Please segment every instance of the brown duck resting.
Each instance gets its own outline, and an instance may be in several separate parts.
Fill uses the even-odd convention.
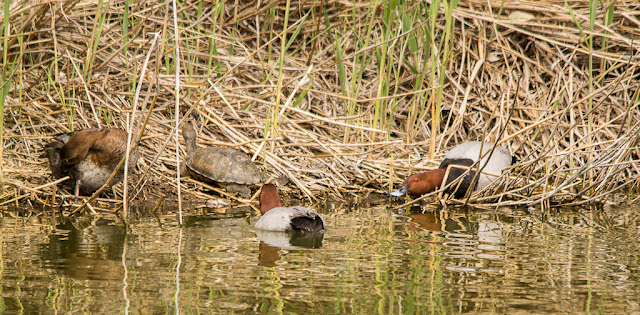
[[[89,195],[93,193],[103,186],[126,153],[127,134],[124,130],[116,128],[104,128],[102,129],[86,129],[57,135],[51,142],[45,145],[44,152],[41,157],[48,158],[53,177],[57,179],[70,175],[70,182],[66,182],[74,189],[76,197],[80,194]],[[137,145],[131,148],[129,159],[129,169],[135,168],[139,155]],[[122,167],[110,183],[109,188],[124,178],[124,167]]]

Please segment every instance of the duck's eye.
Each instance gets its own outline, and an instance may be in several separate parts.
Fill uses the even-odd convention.
[[[413,180],[415,181],[413,182],[418,182],[420,180],[417,178]]]

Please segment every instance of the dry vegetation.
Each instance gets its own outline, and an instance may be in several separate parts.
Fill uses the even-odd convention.
[[[86,127],[118,126],[142,135],[140,146],[144,158],[128,188],[132,198],[154,200],[156,195],[176,190],[176,119],[191,118],[200,129],[199,144],[230,144],[253,156],[271,177],[288,176],[290,190],[312,199],[324,193],[344,197],[366,191],[386,192],[398,186],[407,174],[436,167],[447,149],[463,141],[484,139],[501,142],[520,162],[501,178],[501,183],[470,198],[475,204],[509,204],[619,202],[618,194],[633,198],[639,187],[640,81],[640,3],[636,1],[506,1],[465,1],[458,4],[418,1],[396,2],[342,1],[259,1],[179,2],[176,22],[172,1],[62,1],[9,1],[2,19],[3,49],[2,203],[45,203],[54,191],[50,174],[39,152],[53,134]],[[211,193],[195,181],[183,181],[183,195]],[[180,138],[179,155],[184,156],[184,144]]]

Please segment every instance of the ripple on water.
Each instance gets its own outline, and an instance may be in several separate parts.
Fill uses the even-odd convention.
[[[640,313],[638,304],[640,264],[638,208],[588,209],[566,209],[530,212],[517,209],[499,209],[490,211],[456,208],[423,213],[413,208],[411,213],[395,211],[384,206],[346,209],[335,208],[324,214],[329,228],[322,238],[309,238],[297,236],[256,234],[252,227],[255,217],[247,218],[247,211],[187,217],[183,228],[178,227],[174,216],[135,218],[128,227],[116,220],[79,218],[61,222],[52,222],[39,218],[4,218],[2,222],[3,247],[2,294],[7,311],[23,309],[65,312],[80,310],[93,313],[121,313],[128,304],[129,310],[147,313],[174,312],[177,291],[178,307],[183,311],[293,313],[423,313],[428,312],[517,313],[580,313],[591,311],[610,313]]]

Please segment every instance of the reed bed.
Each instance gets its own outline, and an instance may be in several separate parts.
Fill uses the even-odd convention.
[[[386,193],[399,186],[408,174],[434,168],[453,145],[470,140],[495,141],[511,150],[519,161],[502,176],[497,184],[462,201],[480,206],[574,204],[593,202],[615,203],[635,198],[640,182],[640,99],[640,4],[636,1],[466,1],[458,3],[439,1],[374,2],[370,1],[192,1],[183,2],[73,1],[5,1],[3,18],[2,73],[2,205],[49,204],[57,193],[45,160],[38,157],[43,146],[55,134],[88,127],[122,127],[138,138],[142,159],[128,183],[128,199],[156,200],[177,191],[178,162],[184,157],[184,143],[176,135],[176,124],[192,119],[199,131],[199,145],[230,145],[250,154],[271,178],[288,178],[287,191],[312,200],[329,195],[344,198],[368,192]],[[181,179],[183,198],[220,195],[197,181]],[[89,204],[89,212],[123,199],[121,184],[114,199],[101,199],[105,204]]]

